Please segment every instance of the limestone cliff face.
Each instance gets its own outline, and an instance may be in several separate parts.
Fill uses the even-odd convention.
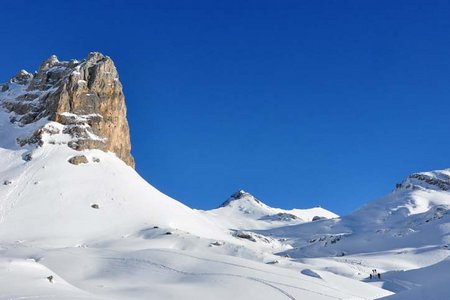
[[[131,147],[128,123],[126,117],[126,108],[124,96],[118,74],[113,62],[110,58],[99,53],[90,53],[87,58],[81,61],[59,61],[55,55],[44,61],[34,75],[22,70],[7,83],[0,86],[0,105],[7,109],[11,113],[10,120],[22,126],[44,118],[66,125],[63,133],[70,134],[72,138],[68,146],[76,150],[91,149],[99,149],[113,152],[128,165],[134,167],[134,161],[130,153]],[[36,141],[36,137],[32,141]]]

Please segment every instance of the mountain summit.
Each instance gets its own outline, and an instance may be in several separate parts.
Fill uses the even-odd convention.
[[[232,206],[234,202],[235,203],[239,202],[239,203],[243,202],[247,202],[252,204],[254,205],[258,205],[263,207],[266,206],[266,205],[254,197],[254,196],[247,192],[241,189],[234,193],[224,202],[219,206],[222,207]]]
[[[320,219],[329,219],[338,217],[336,214],[320,207],[315,207],[307,209],[292,209],[288,210],[269,206],[246,191],[241,189],[234,193],[216,209],[204,212],[216,220],[214,221],[226,228],[259,230],[313,221]]]
[[[71,135],[71,140],[66,142],[69,147],[76,150],[95,149],[113,152],[128,165],[134,167],[134,160],[130,153],[131,147],[124,95],[117,71],[113,62],[109,57],[97,52],[91,52],[85,60],[59,61],[57,57],[53,55],[42,63],[36,73],[31,74],[23,69],[6,83],[0,85],[0,105],[10,112],[10,121],[22,127],[28,124],[35,123],[43,119],[47,119],[64,125],[62,132]],[[58,129],[38,128],[31,136],[19,139],[18,143],[22,146],[26,144],[43,144],[42,134],[51,132],[55,133]]]

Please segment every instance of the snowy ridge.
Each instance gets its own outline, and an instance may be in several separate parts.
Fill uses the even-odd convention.
[[[414,290],[424,284],[437,285],[431,281],[417,275],[429,276],[429,271],[438,266],[450,256],[449,246],[450,222],[450,193],[443,187],[448,179],[448,168],[447,170],[419,173],[408,176],[402,184],[397,186],[394,191],[378,200],[369,203],[349,215],[339,218],[262,231],[262,234],[269,234],[273,237],[284,237],[293,248],[282,253],[297,258],[304,263],[311,263],[324,270],[332,270],[338,274],[372,283],[400,294],[392,299],[404,299],[401,293],[412,290],[404,295],[414,295]],[[383,274],[381,281],[369,280],[368,275],[374,267]],[[443,290],[449,292],[447,287],[438,289],[437,295],[441,295]],[[425,287],[417,291],[428,291],[432,288]],[[418,296],[411,299],[423,299]],[[425,270],[413,272],[414,269]],[[441,299],[437,296],[430,299]],[[326,261],[326,268],[322,267]],[[450,276],[444,276],[448,280]]]
[[[325,218],[326,219],[338,217],[337,215],[329,211],[319,207],[308,209],[296,209],[288,210],[277,208],[272,208],[256,198],[249,193],[243,190],[239,190],[217,208],[206,212],[207,215],[215,219],[215,221],[225,227],[244,230],[245,229],[265,229],[302,223]]]
[[[450,169],[445,169],[447,170],[442,170],[427,172],[416,173],[412,174],[402,183],[401,187],[408,188],[413,188],[431,189],[444,191],[448,191],[450,188]]]

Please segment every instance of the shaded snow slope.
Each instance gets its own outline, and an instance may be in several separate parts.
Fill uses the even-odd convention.
[[[404,272],[391,272],[385,275],[387,288],[390,285],[403,287],[406,291],[400,290],[400,293],[382,299],[391,300],[401,300],[405,299],[410,300],[418,300],[425,299],[434,300],[447,299],[450,294],[450,287],[448,283],[450,280],[450,275],[448,271],[450,270],[450,259],[447,259],[434,265],[428,267]]]
[[[8,287],[4,281],[0,281],[2,299],[38,298],[43,299],[75,299],[76,297],[90,299],[256,299],[279,300],[292,299],[365,299],[386,296],[392,293],[371,285],[323,271],[317,271],[321,278],[301,274],[301,269],[309,267],[296,264],[295,268],[273,266],[250,261],[236,256],[211,254],[203,249],[184,251],[169,249],[141,249],[85,248],[39,249],[15,247],[0,251],[1,257],[8,257],[8,261],[0,262],[3,267],[0,271],[0,278],[8,278],[8,267],[20,276],[13,279],[27,284],[20,288]],[[49,283],[44,277],[54,275],[54,283]]]

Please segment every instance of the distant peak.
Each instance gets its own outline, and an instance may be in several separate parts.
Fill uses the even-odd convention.
[[[12,78],[11,78],[10,82],[21,84],[25,84],[34,77],[33,76],[33,75],[28,72],[27,71],[22,69]]]
[[[249,193],[248,193],[245,191],[241,189],[231,195],[230,198],[239,199],[244,197],[245,196],[253,196]]]
[[[56,55],[52,54],[54,55],[52,55],[42,63],[43,65],[52,66],[58,63],[59,63],[59,61]]]
[[[20,76],[31,75],[30,73],[23,69],[21,69],[16,75],[16,76]]]
[[[89,60],[90,59],[100,60],[108,57],[99,52],[90,52],[88,55],[87,59]]]
[[[256,204],[261,205],[263,205],[263,203],[257,199],[251,194],[242,189],[241,189],[231,195],[227,200],[220,205],[220,207],[224,207],[229,206],[233,203],[237,201],[245,201]]]

